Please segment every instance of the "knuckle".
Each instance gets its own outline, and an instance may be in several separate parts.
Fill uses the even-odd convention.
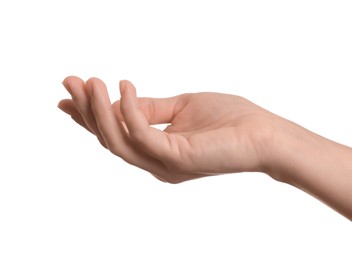
[[[112,141],[108,142],[109,141],[105,142],[106,146],[107,149],[113,154],[117,156],[122,158],[121,147],[121,145],[119,145],[115,142],[110,142]]]

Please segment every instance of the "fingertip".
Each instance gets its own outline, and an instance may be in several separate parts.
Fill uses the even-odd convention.
[[[133,125],[137,124],[137,122],[140,123],[140,118],[138,108],[138,102],[134,86],[128,81],[123,79],[120,83],[121,98],[119,103],[120,107],[119,111],[120,111],[125,123],[127,127],[130,131],[131,133],[131,126],[133,129]]]
[[[57,109],[58,107],[61,111],[65,112],[62,106],[62,102],[61,101],[57,104]]]
[[[136,89],[133,85],[132,83],[127,80],[123,80],[121,81],[120,82],[120,87],[121,97],[122,103],[128,103],[130,107],[130,105],[136,104],[138,103],[137,98]]]
[[[136,89],[132,83],[130,81],[126,80],[125,81],[126,86],[132,90],[135,95],[136,93]]]
[[[75,86],[84,85],[84,81],[80,78],[75,76],[68,76],[63,80],[62,84],[71,95],[72,95],[72,88],[75,88]]]
[[[62,105],[64,102],[64,100],[60,100],[57,105],[57,107],[61,109]]]
[[[76,76],[69,76],[65,78],[62,82],[62,84],[66,87],[68,85],[76,83],[82,83],[83,81],[82,79]]]
[[[126,85],[131,99],[134,104],[138,107],[138,104],[137,91],[133,84],[131,82],[127,81],[126,80]]]
[[[104,82],[100,79],[96,77],[90,77],[86,82],[86,87],[89,95],[92,97],[95,91],[94,90],[96,87],[101,88],[105,88],[106,90],[106,86]]]
[[[96,83],[100,84],[98,83],[103,83],[103,82],[100,78],[96,77],[91,77],[85,82],[88,84],[98,84]]]
[[[93,77],[89,78],[85,83],[86,83],[86,87],[90,88],[91,87],[94,85],[96,85],[102,83],[102,82],[99,78]]]
[[[119,83],[119,88],[121,96],[124,94],[126,87],[126,80],[121,80]]]
[[[70,87],[69,86],[70,78],[71,76],[67,77],[62,81],[62,84],[69,93],[71,96],[72,94],[72,92]]]
[[[75,109],[73,103],[72,105],[72,100],[66,99],[64,99],[59,102],[57,106],[59,109],[67,114],[72,115],[74,110]]]

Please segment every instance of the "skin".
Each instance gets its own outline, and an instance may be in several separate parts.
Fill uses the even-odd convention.
[[[206,93],[184,94],[168,98],[137,98],[135,87],[127,80],[120,82],[121,99],[111,104],[105,84],[100,79],[92,78],[85,82],[77,77],[69,76],[62,83],[73,98],[60,101],[58,107],[68,114],[80,125],[95,135],[103,146],[128,163],[148,171],[159,180],[170,183],[178,183],[207,176],[240,172],[263,172],[278,181],[290,184],[314,196],[352,221],[352,149],[317,135],[296,124],[274,114],[239,96],[217,93]],[[153,128],[152,124],[170,124],[163,131]]]

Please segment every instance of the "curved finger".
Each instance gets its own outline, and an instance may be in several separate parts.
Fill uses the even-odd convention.
[[[77,77],[73,76],[68,76],[63,82],[63,84],[70,94],[71,94],[73,102],[77,110],[81,115],[84,121],[86,126],[90,129],[91,132],[95,134],[102,145],[106,148],[106,143],[99,130],[97,126],[96,121],[92,112],[90,105],[89,95],[86,88],[84,81]]]
[[[97,125],[105,140],[110,151],[123,159],[127,162],[151,173],[158,178],[168,182],[177,182],[177,179],[161,161],[145,153],[139,146],[132,142],[130,140],[121,123],[117,119],[114,114],[105,84],[100,80],[96,78],[91,78],[86,82],[90,95],[91,107],[96,119]],[[182,181],[187,180],[184,175]]]
[[[188,143],[185,137],[177,135],[170,134],[166,132],[150,127],[149,123],[144,113],[139,108],[135,88],[130,82],[126,81],[120,81],[121,103],[120,105],[122,114],[125,120],[126,125],[129,131],[130,136],[144,151],[152,156],[168,163],[171,162],[178,162],[182,156],[181,151],[187,148]]]
[[[72,100],[68,99],[64,99],[59,102],[58,107],[60,109],[67,114],[70,115],[73,120],[80,125],[90,132],[94,134],[91,130],[86,124],[83,118],[76,108]]]

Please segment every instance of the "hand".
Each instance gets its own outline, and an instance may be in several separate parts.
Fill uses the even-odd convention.
[[[169,98],[137,98],[135,89],[129,81],[120,81],[121,100],[111,104],[105,85],[100,79],[92,78],[85,83],[77,77],[69,77],[64,80],[63,84],[72,95],[72,99],[62,100],[58,107],[70,115],[79,124],[95,135],[103,146],[129,163],[148,171],[160,180],[171,183],[177,183],[206,176],[237,172],[252,171],[264,172],[275,179],[297,187],[321,200],[348,218],[352,221],[352,149],[317,135],[292,122],[271,113],[243,98],[227,94],[211,93],[184,94]],[[164,132],[152,127],[151,125],[169,123]]]
[[[62,100],[59,104],[59,108],[70,115],[79,124],[97,136],[101,144],[113,153],[129,163],[148,171],[161,180],[172,183],[177,183],[196,178],[225,173],[252,171],[264,171],[266,164],[266,144],[272,133],[271,121],[276,116],[243,98],[229,94],[209,93],[185,94],[169,98],[137,98],[135,89],[129,81],[120,81],[121,100],[111,104],[104,82],[96,78],[91,78],[85,83],[77,77],[67,77],[63,83],[72,96],[72,100]],[[163,132],[150,125],[170,123]]]

